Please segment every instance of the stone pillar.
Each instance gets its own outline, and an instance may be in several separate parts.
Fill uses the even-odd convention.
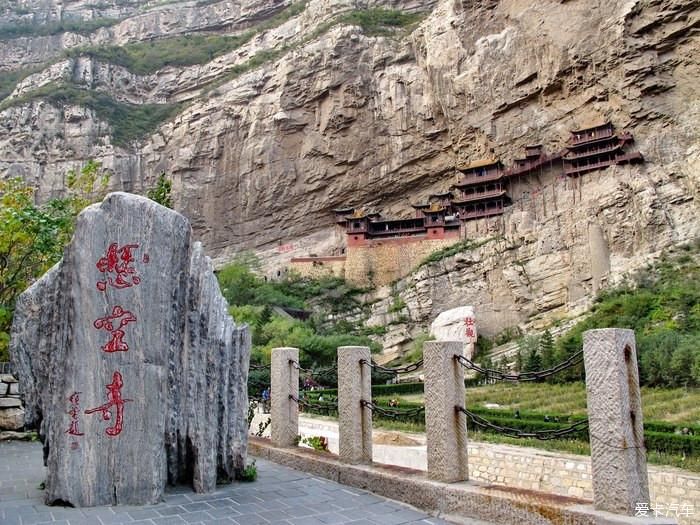
[[[298,403],[290,399],[290,395],[298,399],[299,393],[299,369],[292,363],[298,363],[300,351],[296,348],[275,348],[272,350],[271,369],[271,440],[273,445],[281,447],[291,447],[297,445],[298,427]]]
[[[649,503],[649,493],[646,457],[644,445],[643,423],[634,331],[626,329],[597,329],[584,332],[583,343],[592,467],[592,481],[595,507],[600,510],[629,515],[634,515],[636,503]]]
[[[462,355],[463,343],[456,341],[429,341],[424,344],[423,351],[424,362],[425,412],[428,475],[432,479],[447,482],[468,480],[467,434],[465,414],[456,411],[455,406],[465,407],[465,392],[463,366],[453,357]]]
[[[372,462],[372,415],[371,410],[360,405],[362,400],[371,401],[371,368],[359,362],[364,359],[369,362],[371,358],[369,347],[361,347],[347,346],[338,348],[338,406],[339,428],[339,456],[342,461],[353,464]]]

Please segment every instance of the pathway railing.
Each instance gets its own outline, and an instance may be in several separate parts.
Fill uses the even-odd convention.
[[[297,444],[299,407],[315,410],[338,410],[339,460],[351,464],[372,462],[372,413],[391,418],[414,417],[423,413],[425,418],[428,476],[439,481],[452,482],[468,480],[467,427],[482,427],[511,437],[547,440],[578,434],[588,429],[591,452],[594,504],[597,509],[633,516],[638,502],[649,502],[649,495],[636,350],[633,330],[603,329],[585,331],[583,349],[559,364],[546,370],[513,374],[482,367],[462,355],[463,342],[429,341],[424,344],[423,360],[398,368],[387,368],[372,362],[369,347],[338,347],[338,403],[314,403],[299,396],[299,352],[297,348],[277,348],[272,350],[271,391],[272,443],[288,448]],[[494,380],[515,382],[540,380],[582,363],[585,367],[588,417],[563,428],[528,431],[496,424],[467,409],[464,369],[472,370]],[[412,372],[422,367],[424,371],[424,406],[408,409],[380,406],[371,398],[371,374],[373,370],[395,374]]]

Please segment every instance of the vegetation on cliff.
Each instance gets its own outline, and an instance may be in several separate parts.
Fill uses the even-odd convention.
[[[22,96],[6,101],[0,105],[0,111],[9,107],[20,105],[34,100],[43,99],[57,106],[70,105],[82,106],[93,110],[98,118],[108,123],[112,131],[112,138],[115,145],[126,147],[133,141],[138,141],[154,131],[164,122],[179,112],[182,104],[131,104],[119,102],[106,94],[90,90],[81,89],[73,85],[65,83],[52,83],[32,91]]]
[[[582,348],[582,334],[587,329],[615,327],[635,330],[640,376],[640,381],[643,385],[676,387],[683,386],[700,386],[700,240],[672,250],[653,263],[631,276],[624,285],[605,291],[598,297],[590,315],[557,341],[553,352],[547,353],[538,350],[541,367],[546,368],[567,358]],[[580,367],[564,374],[563,380],[574,380],[583,378],[583,371]]]

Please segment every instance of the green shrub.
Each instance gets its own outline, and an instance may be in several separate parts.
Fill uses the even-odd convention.
[[[246,465],[241,471],[236,473],[236,478],[238,481],[249,482],[254,482],[257,478],[257,469],[256,464],[254,459],[250,464]]]
[[[168,208],[172,208],[172,198],[171,200],[172,183],[165,175],[165,173],[161,173],[157,181],[156,186],[147,190],[146,196],[150,199]]]
[[[328,452],[328,441],[326,437],[320,436],[309,436],[311,437],[300,438],[300,442],[312,448],[317,451],[324,452]]]

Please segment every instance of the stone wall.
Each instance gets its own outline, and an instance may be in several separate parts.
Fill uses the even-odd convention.
[[[470,478],[479,481],[593,500],[590,457],[539,451],[534,449],[482,443],[470,442],[468,448]],[[694,516],[679,516],[680,525],[694,523],[700,513],[700,475],[695,474],[670,467],[648,466],[650,501],[668,511],[674,504],[680,509],[684,504],[693,506]]]
[[[290,269],[297,273],[303,277],[319,278],[328,276],[339,277],[344,277],[345,273],[345,266],[346,256],[337,256],[335,257],[302,257],[292,258],[290,262]]]
[[[423,237],[412,236],[378,241],[368,241],[364,246],[348,246],[345,267],[345,277],[348,281],[361,286],[372,284],[376,286],[381,286],[389,284],[398,279],[405,276],[432,252],[454,244],[460,240],[458,236],[441,239],[427,239]]]
[[[24,425],[24,411],[20,396],[20,390],[18,381],[11,374],[0,374],[0,431],[7,430],[20,430]]]
[[[469,475],[471,480],[592,500],[591,464],[590,457],[585,456],[544,451],[532,448],[469,441],[468,446]],[[679,525],[692,525],[700,514],[700,475],[666,466],[648,466],[650,501],[668,511],[671,505],[677,505],[679,509],[685,504],[693,506],[694,516],[679,517]],[[377,438],[384,432],[374,429],[373,460],[378,463],[392,464],[426,471],[425,434],[401,434],[417,442],[417,446],[396,446],[376,443]],[[299,433],[304,436],[323,436],[328,439],[329,451],[338,453],[338,433],[337,422],[321,420],[304,415],[300,417]],[[392,436],[399,435],[391,431]],[[252,428],[257,428],[255,422]]]

